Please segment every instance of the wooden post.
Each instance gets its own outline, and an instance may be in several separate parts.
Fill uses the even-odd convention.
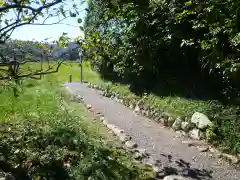
[[[81,84],[83,81],[83,74],[82,61],[81,63],[81,76],[80,74],[81,78]]]
[[[69,74],[69,81],[71,84],[72,80],[72,76],[73,75]]]

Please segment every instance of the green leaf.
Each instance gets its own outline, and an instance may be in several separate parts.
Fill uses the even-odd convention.
[[[81,31],[84,31],[84,28],[81,26],[79,27]]]
[[[79,19],[77,20],[79,24],[82,23],[82,19],[81,18],[77,18]]]
[[[74,13],[70,11],[70,17],[76,17],[76,13]]]

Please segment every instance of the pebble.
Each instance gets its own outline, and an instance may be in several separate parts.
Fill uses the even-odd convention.
[[[91,109],[92,107],[92,105],[91,104],[87,104],[87,109]]]
[[[109,124],[108,123],[106,119],[105,119],[101,122],[105,125]]]
[[[100,122],[101,120],[103,122],[105,119],[102,115],[100,118]]]
[[[130,140],[125,143],[126,147],[131,148],[132,149],[137,147],[137,144],[133,141]]]
[[[131,137],[130,136],[125,134],[121,134],[119,137],[120,141],[125,142],[131,140]]]
[[[231,163],[236,164],[240,162],[239,158],[232,155],[226,154],[227,153],[222,153],[221,156],[231,161]]]
[[[190,179],[182,176],[176,175],[169,175],[171,176],[166,176],[162,179],[165,180],[188,180]]]
[[[207,146],[197,146],[197,149],[201,152],[207,152],[209,149],[209,147]]]

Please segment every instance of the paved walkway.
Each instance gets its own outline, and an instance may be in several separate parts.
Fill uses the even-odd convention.
[[[108,122],[116,125],[120,128],[124,129],[126,133],[132,136],[133,140],[138,144],[140,148],[145,148],[152,155],[154,159],[158,159],[161,163],[161,167],[164,173],[185,175],[191,179],[202,180],[214,179],[215,180],[240,180],[240,171],[228,166],[227,163],[218,160],[211,156],[210,153],[200,153],[197,149],[189,147],[187,144],[182,144],[181,139],[176,137],[177,134],[173,131],[162,126],[144,117],[134,115],[134,113],[123,105],[111,99],[101,96],[98,91],[87,87],[87,84],[75,83],[66,83],[65,85],[72,94],[80,94],[83,98],[85,103],[91,104],[93,108],[104,115]]]

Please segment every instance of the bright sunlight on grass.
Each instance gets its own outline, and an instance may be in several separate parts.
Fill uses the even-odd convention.
[[[122,180],[137,179],[135,180],[146,179],[148,175],[132,163],[129,154],[113,147],[111,149],[107,144],[107,136],[100,134],[98,127],[90,122],[91,121],[82,105],[72,104],[67,98],[64,91],[59,88],[61,84],[67,81],[69,73],[73,74],[73,80],[79,80],[79,68],[77,64],[66,64],[61,67],[59,73],[44,76],[42,80],[36,80],[28,79],[23,81],[19,90],[19,97],[14,97],[10,86],[0,86],[0,110],[0,165],[2,170],[17,179],[52,179],[103,180],[117,179]],[[30,66],[37,68],[38,64],[34,63]]]

